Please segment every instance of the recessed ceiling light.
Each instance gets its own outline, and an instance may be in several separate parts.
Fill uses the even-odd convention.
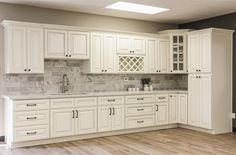
[[[111,9],[113,9],[125,11],[141,13],[150,14],[156,14],[162,12],[170,10],[165,8],[156,7],[145,5],[138,4],[134,3],[131,3],[120,1],[118,2],[117,2],[106,7],[106,8]]]

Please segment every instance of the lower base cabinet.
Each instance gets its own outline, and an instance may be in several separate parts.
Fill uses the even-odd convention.
[[[145,116],[140,116],[130,117],[126,118],[126,128],[128,129],[132,128],[136,128],[145,127],[154,126],[154,116],[152,115],[149,115]]]
[[[155,124],[158,125],[167,125],[169,121],[168,120],[168,116],[169,114],[168,109],[169,111],[168,106],[168,102],[164,102],[162,103],[157,103],[156,106],[155,120]]]

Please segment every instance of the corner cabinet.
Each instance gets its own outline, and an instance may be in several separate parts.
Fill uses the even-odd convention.
[[[5,67],[5,72],[7,73],[18,74],[24,73],[25,74],[40,73],[44,73],[44,66],[43,45],[43,29],[39,27],[29,27],[25,25],[18,25],[3,23],[3,24],[5,28],[5,62],[6,60]]]

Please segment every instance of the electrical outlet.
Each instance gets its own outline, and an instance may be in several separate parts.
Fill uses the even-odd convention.
[[[232,113],[231,116],[232,119],[235,119],[236,118],[235,113]]]
[[[128,82],[127,81],[130,79],[128,77],[124,77],[124,81]]]

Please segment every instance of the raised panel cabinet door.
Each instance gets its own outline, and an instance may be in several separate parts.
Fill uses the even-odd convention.
[[[131,54],[145,55],[146,54],[145,45],[145,39],[141,37],[133,37],[132,46],[132,51],[133,53]]]
[[[178,94],[170,94],[169,97],[169,122],[170,124],[174,123],[178,123]]]
[[[158,47],[157,40],[155,38],[151,39],[153,38],[149,38],[148,40],[147,38],[146,44],[147,60],[146,58],[147,62],[146,60],[147,67],[146,65],[147,69],[147,72],[150,73],[156,73],[158,72],[157,67],[157,63],[160,63],[158,62],[157,45]]]
[[[120,54],[131,54],[132,46],[131,48],[132,44],[132,37],[127,35],[128,36],[123,35],[119,35],[117,38],[117,53]]]
[[[51,110],[51,137],[61,137],[74,135],[75,129],[75,121],[74,117],[75,117],[74,109],[59,109],[55,110]]]
[[[26,27],[20,26],[12,26],[10,27],[9,28],[9,35],[7,32],[6,36],[8,41],[5,43],[9,44],[5,46],[9,47],[5,50],[9,53],[6,53],[7,59],[6,72],[9,73],[28,73],[24,70],[27,69],[27,50]]]
[[[61,58],[66,58],[66,55],[68,55],[67,42],[67,31],[55,30],[50,29],[46,29],[45,32],[45,58],[50,58],[54,59]]]
[[[168,110],[168,102],[162,102],[164,103],[160,103],[156,104],[156,115],[155,113],[156,119],[156,125],[167,125],[169,121],[168,118],[169,113]]]
[[[158,42],[158,54],[157,65],[158,71],[159,69],[161,73],[168,73],[170,72],[170,68],[169,66],[170,62],[169,57],[170,53],[169,48],[169,40],[167,39],[159,39]]]
[[[100,132],[107,131],[111,131],[112,129],[112,108],[109,106],[99,106],[98,109],[98,131]]]
[[[97,107],[80,107],[76,109],[76,114],[75,114],[76,119],[75,123],[76,127],[75,129],[76,134],[82,134],[93,133],[97,131]]]
[[[199,78],[196,78],[200,75],[196,74],[191,74],[193,75],[189,75],[188,80],[188,125],[196,126],[199,127],[200,123],[200,83]]]
[[[104,68],[106,73],[115,73],[116,71],[116,35],[109,34],[105,34],[104,37],[104,49],[103,47],[104,55],[103,53],[104,59],[103,59],[104,61]]]
[[[91,36],[91,60],[89,61],[92,61],[91,68],[93,73],[102,73],[103,67],[104,67],[103,62],[104,61],[103,58],[104,57],[103,52],[103,34],[99,33],[92,33]]]
[[[124,115],[125,117],[124,109],[124,105],[118,105],[113,107],[112,108],[112,130],[115,130],[124,129],[124,122],[125,120]]]
[[[207,34],[201,34],[200,37],[200,68],[198,68],[202,71],[201,72],[207,73],[211,72],[211,34],[209,33]]]
[[[179,108],[178,117],[179,115],[178,119],[178,123],[185,124],[189,123],[188,122],[188,103],[187,94],[179,94],[178,97],[179,95],[179,99],[178,104],[179,102],[178,106]]]
[[[68,54],[71,55],[71,58],[76,59],[89,59],[89,33],[87,32],[82,32],[70,31],[68,34]]]
[[[211,75],[201,75],[200,78],[200,127],[210,129],[212,128],[211,117],[211,85]]]
[[[188,71],[191,73],[197,73],[200,68],[200,39],[199,35],[189,35],[188,38]]]
[[[43,29],[41,28],[28,28],[27,31],[27,59],[28,64],[27,66],[28,72],[33,73],[44,73],[44,55],[43,50],[44,46],[43,41]]]

